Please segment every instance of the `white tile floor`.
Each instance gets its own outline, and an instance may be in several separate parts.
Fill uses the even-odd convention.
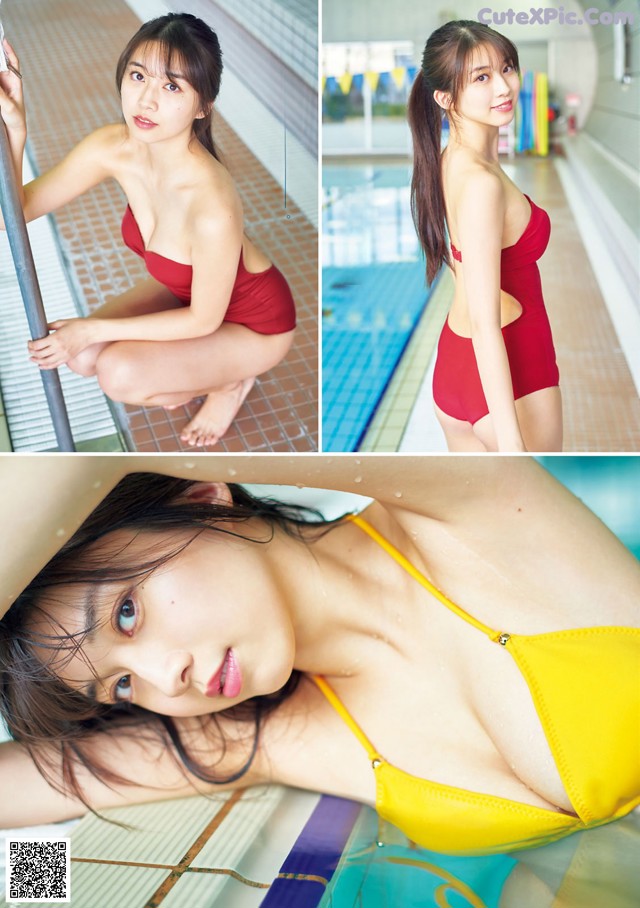
[[[445,437],[435,414],[433,403],[432,385],[435,362],[435,352],[434,352],[417,397],[403,436],[399,450],[403,453],[430,452],[447,453],[447,448]]]
[[[637,390],[640,396],[640,308],[638,302],[638,284],[636,279],[634,294],[620,267],[621,263],[616,262],[615,253],[610,244],[617,245],[624,256],[630,260],[635,259],[637,270],[640,257],[639,241],[609,200],[603,187],[590,180],[586,171],[576,172],[575,166],[562,159],[555,159],[555,167],[560,179],[577,227],[588,255],[619,342],[623,350]],[[595,216],[590,201],[593,193],[597,194],[599,216]],[[584,179],[589,180],[589,195],[585,196]]]

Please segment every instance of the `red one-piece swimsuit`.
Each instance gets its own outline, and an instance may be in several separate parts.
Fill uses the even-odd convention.
[[[501,258],[500,288],[521,303],[522,311],[516,320],[502,328],[512,381],[514,401],[538,390],[559,385],[559,374],[550,326],[544,303],[537,261],[546,249],[550,234],[550,221],[546,212],[537,206],[527,197],[531,210],[530,220],[523,234],[514,245],[502,249]],[[475,423],[489,412],[481,382],[471,338],[461,336],[453,332],[447,319],[444,325],[439,341],[433,380],[433,394],[436,405],[445,413],[457,419]],[[451,244],[453,258],[462,262],[462,254]]]
[[[236,279],[224,321],[242,324],[260,334],[279,334],[293,329],[296,324],[295,304],[288,284],[281,272],[273,265],[264,271],[257,273],[248,272],[245,267],[241,250]],[[122,223],[122,234],[125,244],[143,259],[150,275],[163,284],[186,306],[191,302],[192,266],[174,261],[158,254],[146,250],[140,230],[131,209],[127,206]]]

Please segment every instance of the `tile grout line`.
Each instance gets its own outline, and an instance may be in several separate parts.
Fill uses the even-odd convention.
[[[240,789],[233,792],[228,799],[192,844],[176,867],[172,869],[169,875],[147,901],[145,908],[157,908],[182,877],[189,866],[234,807],[242,797],[246,790]]]

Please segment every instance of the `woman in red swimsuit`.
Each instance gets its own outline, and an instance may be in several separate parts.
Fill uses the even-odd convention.
[[[87,137],[55,168],[24,187],[23,206],[28,221],[60,207],[110,176],[118,182],[129,199],[122,226],[124,242],[144,259],[150,278],[98,309],[91,317],[53,322],[51,335],[29,344],[32,359],[44,370],[65,364],[85,376],[96,375],[105,393],[116,401],[173,408],[199,396],[207,396],[202,407],[180,436],[189,445],[213,445],[227,430],[258,375],[274,367],[289,351],[296,323],[293,299],[284,277],[244,235],[242,209],[234,183],[216,154],[211,133],[211,118],[223,68],[217,36],[205,23],[190,14],[170,14],[144,24],[126,47],[118,63],[116,78],[125,122],[101,128]],[[20,176],[26,131],[20,78],[5,73],[0,92],[1,111],[10,135],[16,170]],[[7,44],[8,61],[19,71],[18,59]]]
[[[498,164],[498,129],[512,121],[519,92],[518,50],[509,40],[477,21],[449,21],[431,35],[425,47],[421,72],[416,78],[408,107],[414,147],[412,208],[419,237],[427,259],[427,279],[432,281],[444,261],[451,267],[455,280],[454,299],[440,339],[433,385],[435,408],[450,451],[560,451],[562,447],[562,414],[558,370],[536,262],[545,250],[551,228],[547,214],[519,191]],[[443,115],[448,119],[451,138],[441,153],[441,128]]]

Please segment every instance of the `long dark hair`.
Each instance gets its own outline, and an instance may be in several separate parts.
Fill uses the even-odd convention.
[[[116,83],[119,94],[125,72],[134,52],[144,44],[158,43],[167,76],[176,69],[172,65],[176,57],[180,58],[182,71],[187,81],[197,93],[205,116],[193,121],[193,134],[216,160],[220,160],[215,148],[212,133],[213,104],[219,92],[223,66],[220,47],[216,33],[202,20],[189,13],[171,13],[145,23],[131,39],[120,56],[116,70]]]
[[[238,485],[229,485],[233,503],[217,503],[187,494],[194,482],[143,472],[125,477],[94,511],[12,605],[0,623],[0,713],[12,737],[26,747],[41,773],[56,789],[69,791],[91,810],[77,779],[76,768],[83,767],[106,784],[134,784],[132,780],[118,774],[85,745],[97,733],[135,736],[138,741],[160,738],[180,764],[203,781],[222,784],[234,781],[247,773],[257,749],[263,720],[295,691],[301,676],[296,670],[278,692],[252,698],[223,711],[199,718],[201,727],[211,739],[211,751],[220,763],[226,754],[227,745],[220,717],[246,724],[252,730],[245,761],[230,775],[220,777],[211,766],[204,766],[187,751],[173,718],[155,714],[125,701],[114,705],[100,703],[65,685],[58,675],[64,660],[80,652],[87,629],[79,634],[70,634],[60,627],[60,633],[46,634],[30,629],[34,615],[47,615],[47,600],[54,600],[56,588],[69,584],[111,582],[143,577],[180,553],[200,534],[215,532],[240,536],[258,544],[267,544],[278,530],[305,543],[328,531],[341,520],[326,521],[315,510],[256,497]],[[141,557],[133,564],[125,544],[121,552],[105,554],[101,539],[117,530],[163,532],[147,557]],[[238,531],[239,524],[259,517],[265,526],[264,536],[256,538],[255,531],[245,537]]]
[[[480,45],[490,45],[499,56],[519,70],[518,50],[511,41],[486,25],[473,20],[450,21],[432,33],[427,42],[423,54],[421,71],[417,74],[410,96],[408,107],[408,118],[413,140],[414,163],[411,187],[411,207],[416,230],[427,260],[427,281],[431,283],[443,263],[451,264],[445,231],[446,211],[441,170],[441,132],[444,112],[434,99],[434,91],[439,90],[451,94],[450,116],[455,117],[457,100],[467,80],[467,61],[472,51]]]

